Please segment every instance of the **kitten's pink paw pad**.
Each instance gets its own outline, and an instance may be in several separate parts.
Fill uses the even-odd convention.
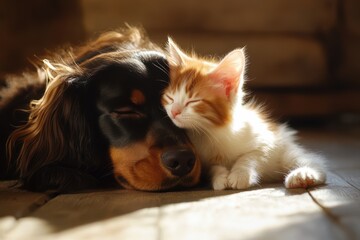
[[[240,173],[236,171],[235,172],[231,172],[227,178],[229,187],[233,189],[246,189],[250,187],[250,185],[249,178],[247,174]]]
[[[294,170],[289,173],[285,180],[285,187],[288,188],[306,188],[322,184],[325,182],[325,174],[309,167],[302,167]]]

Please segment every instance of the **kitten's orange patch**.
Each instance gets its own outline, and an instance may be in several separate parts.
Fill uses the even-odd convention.
[[[185,89],[187,93],[192,94],[192,90],[198,85],[203,83],[202,77],[203,79],[210,70],[211,66],[206,64],[201,60],[194,59],[186,61],[185,65],[179,66],[172,66],[170,69],[170,77],[171,81],[168,89],[173,92],[180,89],[185,83]]]
[[[161,97],[161,102],[163,106],[167,105],[173,102],[174,100],[167,95],[168,94],[163,94],[162,99]]]
[[[190,100],[193,97],[203,100],[192,108],[196,112],[216,126],[222,126],[229,122],[230,118],[230,104],[226,102],[228,99],[224,97],[222,98],[217,88],[214,88],[213,83],[209,78],[208,73],[213,69],[214,65],[206,60],[201,59],[197,59],[197,57],[187,59],[185,63],[180,66],[171,66],[170,71],[170,84],[163,94],[170,93],[177,93],[182,87]],[[165,106],[171,103],[164,97],[162,103]]]
[[[212,100],[204,100],[199,104],[197,104],[194,108],[194,110],[204,118],[205,118],[210,121],[210,122],[216,126],[221,126],[227,124],[230,119],[230,112],[228,109],[226,104],[224,104],[221,100],[210,99]]]
[[[131,94],[130,100],[135,104],[138,105],[144,104],[145,102],[145,97],[143,93],[139,90],[138,89],[134,89]]]

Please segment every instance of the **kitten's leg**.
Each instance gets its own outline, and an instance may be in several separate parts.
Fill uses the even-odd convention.
[[[258,174],[256,170],[256,156],[252,156],[246,155],[237,160],[230,170],[230,173],[227,179],[229,187],[233,189],[246,189],[255,185],[258,183],[259,178]]]
[[[325,183],[326,179],[325,167],[323,161],[321,157],[315,154],[309,153],[304,150],[298,146],[293,146],[290,151],[286,151],[285,158],[287,160],[286,164],[288,169],[291,169],[285,179],[284,183],[286,188],[306,188],[318,185]]]
[[[212,186],[214,190],[223,190],[227,188],[228,187],[227,182],[228,184],[228,180],[227,179],[229,174],[229,170],[225,167],[220,165],[213,165],[215,166],[211,166],[210,173],[211,178]]]

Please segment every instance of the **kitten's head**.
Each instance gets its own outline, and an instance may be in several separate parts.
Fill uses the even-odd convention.
[[[165,89],[162,100],[163,105],[174,124],[181,128],[200,130],[204,130],[209,127],[223,126],[228,123],[231,118],[231,114],[235,105],[242,101],[245,66],[245,55],[243,49],[236,49],[229,53],[220,62],[215,62],[202,59],[194,55],[189,56],[185,53],[169,38],[168,47],[168,59],[170,67],[170,85]]]

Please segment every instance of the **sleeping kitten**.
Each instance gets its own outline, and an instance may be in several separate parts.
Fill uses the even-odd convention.
[[[266,118],[259,107],[252,102],[248,103],[243,102],[244,93],[243,89],[246,61],[244,49],[236,49],[225,56],[220,62],[216,62],[199,58],[194,55],[188,56],[169,38],[168,49],[168,58],[170,66],[170,84],[164,91],[162,103],[171,119],[178,127],[186,129],[188,134],[196,149],[204,166],[209,168],[212,185],[215,190],[229,189],[245,189],[262,182],[284,181],[286,188],[306,188],[324,183],[326,177],[322,160],[319,156],[308,152],[295,142],[295,131],[290,130],[286,125],[279,125]]]

